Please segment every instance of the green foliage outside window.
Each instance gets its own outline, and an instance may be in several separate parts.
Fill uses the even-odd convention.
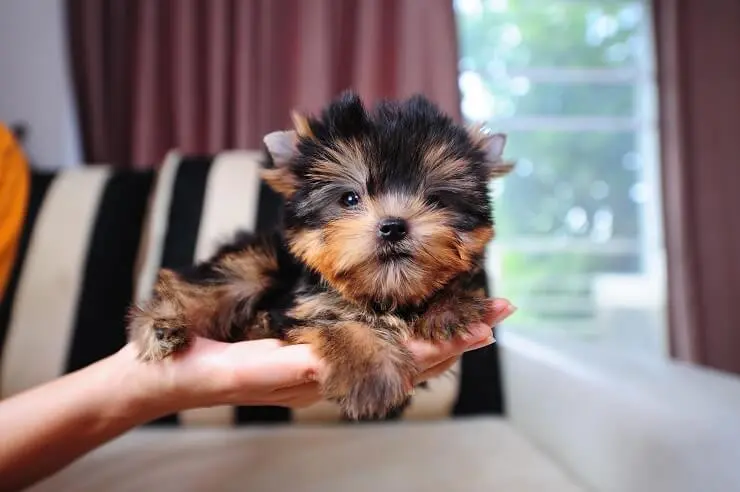
[[[493,130],[509,133],[506,155],[519,163],[516,172],[495,185],[497,238],[502,247],[500,260],[502,282],[495,293],[505,295],[524,308],[518,314],[519,322],[545,320],[589,318],[590,278],[601,272],[635,272],[641,269],[639,242],[641,233],[640,208],[645,195],[640,173],[643,162],[639,147],[640,90],[641,48],[648,18],[642,1],[559,0],[470,0],[456,2],[459,27],[461,85],[464,115],[471,120],[487,120]]]

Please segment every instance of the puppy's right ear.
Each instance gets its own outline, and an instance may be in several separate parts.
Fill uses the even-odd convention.
[[[298,136],[295,131],[277,131],[266,135],[263,139],[263,141],[272,160],[275,167],[261,170],[261,178],[274,190],[286,198],[290,198],[295,192],[297,188],[297,179],[292,170],[291,164],[297,153]]]
[[[488,173],[488,177],[493,179],[503,177],[507,175],[512,171],[514,164],[503,160],[503,153],[507,142],[507,138],[506,134],[500,133],[491,133],[481,124],[475,124],[467,127],[468,134],[474,144],[484,152],[486,169]]]

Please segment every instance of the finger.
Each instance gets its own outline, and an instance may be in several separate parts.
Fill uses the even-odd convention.
[[[229,343],[201,337],[193,337],[191,344],[191,352],[194,351],[202,357],[214,357],[221,358],[225,356],[232,357],[244,357],[245,359],[253,354],[258,354],[267,353],[281,348],[287,345],[283,341],[276,339],[264,339],[252,340]]]
[[[252,385],[256,384],[265,388],[290,388],[304,383],[316,381],[323,366],[322,362],[315,354],[309,345],[287,345],[271,350],[254,351],[246,347],[241,354],[235,352],[232,356],[237,358],[240,364],[239,371],[241,377]]]
[[[308,382],[310,383],[305,383],[292,387],[280,389],[273,392],[269,395],[269,400],[277,402],[282,402],[295,399],[304,398],[313,398],[320,397],[320,385],[316,382]]]
[[[235,405],[256,405],[283,406],[292,407],[296,405],[306,405],[321,400],[321,396],[318,383],[305,383],[295,386],[281,389],[258,396],[251,394],[245,394],[243,399],[237,395],[234,399]]]
[[[318,379],[323,367],[323,363],[308,344],[303,345],[291,345],[283,347],[276,351],[270,357],[270,364],[276,371],[275,375],[285,381],[286,388],[305,383],[315,383]]]
[[[407,345],[417,363],[423,371],[449,358],[460,354],[470,347],[475,347],[485,343],[492,343],[491,336],[491,327],[482,323],[476,323],[469,327],[467,332],[449,340],[434,343],[420,340],[410,340]]]
[[[287,346],[286,342],[278,339],[272,338],[266,338],[262,339],[258,339],[234,343],[231,345],[240,346],[248,346],[252,350],[258,350],[262,351],[271,349],[275,350]]]
[[[474,350],[490,344],[495,341],[492,334],[491,326],[502,321],[515,312],[516,308],[506,299],[496,298],[491,301],[491,309],[484,323],[478,323],[470,326],[466,332],[448,341],[434,343],[416,340],[410,340],[407,345],[417,361],[423,368],[428,368],[455,355],[459,355],[467,350]]]
[[[290,408],[305,408],[313,405],[319,402],[323,399],[319,392],[309,392],[305,394],[301,394],[285,398],[274,402],[273,405],[282,406]]]
[[[415,384],[421,383],[430,379],[433,379],[440,376],[452,368],[459,360],[459,356],[454,356],[439,363],[424,371],[417,376],[415,380]]]
[[[501,322],[504,319],[512,314],[516,308],[507,300],[502,298],[495,298],[491,300],[491,308],[488,312],[483,322],[491,326]]]
[[[267,404],[287,407],[292,408],[303,408],[314,404],[322,400],[319,383],[306,383],[295,387],[280,390],[269,396],[269,400]]]

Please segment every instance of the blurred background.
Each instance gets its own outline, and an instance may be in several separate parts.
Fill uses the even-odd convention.
[[[518,162],[516,173],[496,186],[498,239],[490,256],[490,269],[496,275],[498,293],[514,300],[522,311],[510,324],[518,329],[585,337],[656,355],[665,353],[665,292],[656,101],[655,54],[651,3],[643,0],[470,0],[417,2],[257,1],[244,2],[4,0],[0,5],[0,117],[10,123],[27,125],[26,145],[36,167],[75,166],[105,162],[127,167],[157,167],[171,147],[196,152],[259,146],[261,135],[288,124],[286,116],[292,107],[315,111],[342,88],[353,87],[370,99],[425,92],[458,118],[483,122],[510,135],[507,155]]]
[[[0,10],[0,119],[26,127],[25,145],[35,167],[46,168],[102,163],[131,168],[158,168],[167,151],[208,152],[232,148],[257,148],[264,133],[289,124],[286,116],[293,107],[314,112],[341,89],[352,87],[370,100],[424,92],[458,119],[481,121],[510,135],[507,155],[518,162],[515,174],[495,186],[498,238],[488,258],[498,293],[512,299],[523,309],[510,323],[512,329],[548,334],[563,334],[651,356],[665,356],[669,351],[657,100],[655,20],[653,2],[642,0],[538,0],[328,1],[258,1],[2,0]]]
[[[2,360],[3,396],[71,371],[109,354],[125,342],[122,314],[135,289],[145,292],[157,266],[189,262],[207,252],[213,235],[237,223],[274,224],[278,206],[262,191],[248,218],[233,212],[244,197],[242,182],[258,190],[245,168],[254,158],[219,158],[224,151],[259,149],[264,134],[290,125],[290,110],[317,111],[342,90],[353,88],[368,102],[423,93],[460,122],[479,122],[509,135],[506,156],[517,164],[513,174],[491,185],[498,230],[487,260],[494,295],[508,297],[520,309],[503,324],[505,336],[487,350],[465,354],[453,377],[435,384],[406,417],[489,415],[504,418],[595,490],[655,491],[738,490],[740,375],[740,221],[735,214],[740,210],[740,138],[740,1],[727,0],[0,0],[0,122],[14,128],[35,173],[30,208],[45,220],[29,219],[4,304],[0,303],[0,346],[7,337]],[[482,479],[481,491],[509,471],[520,481],[546,465],[528,466],[536,447],[510,453],[513,437],[480,426],[464,432],[440,430],[430,442],[442,443],[441,458],[490,443],[483,456],[495,454],[499,441],[511,446]],[[163,423],[189,425],[311,420],[307,413],[239,408],[177,415]],[[78,238],[58,246],[56,223],[72,217]],[[50,347],[42,365],[28,353],[40,337]],[[355,450],[342,451],[342,438],[330,438],[337,460],[352,460]],[[507,490],[561,490],[548,480]],[[412,476],[445,472],[445,460]],[[386,434],[377,444],[402,453],[405,445],[390,445]],[[427,458],[409,448],[404,463]],[[106,166],[125,175],[88,172]],[[265,473],[267,482],[291,474]]]
[[[509,323],[523,330],[567,333],[654,354],[663,353],[664,310],[663,251],[661,231],[655,68],[651,2],[639,1],[539,1],[533,0],[459,1],[455,3],[460,39],[460,84],[464,117],[487,122],[510,135],[508,154],[518,162],[515,174],[499,184],[497,213],[498,237],[491,260],[503,295],[515,299],[523,312]]]

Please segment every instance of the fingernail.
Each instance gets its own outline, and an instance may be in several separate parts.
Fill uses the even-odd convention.
[[[492,344],[496,341],[494,336],[490,335],[488,338],[478,343],[477,343],[470,347],[465,350],[466,352],[475,350]]]
[[[502,321],[510,316],[517,310],[516,306],[510,304],[507,308],[506,308],[497,316],[495,321],[497,322],[497,323]]]

